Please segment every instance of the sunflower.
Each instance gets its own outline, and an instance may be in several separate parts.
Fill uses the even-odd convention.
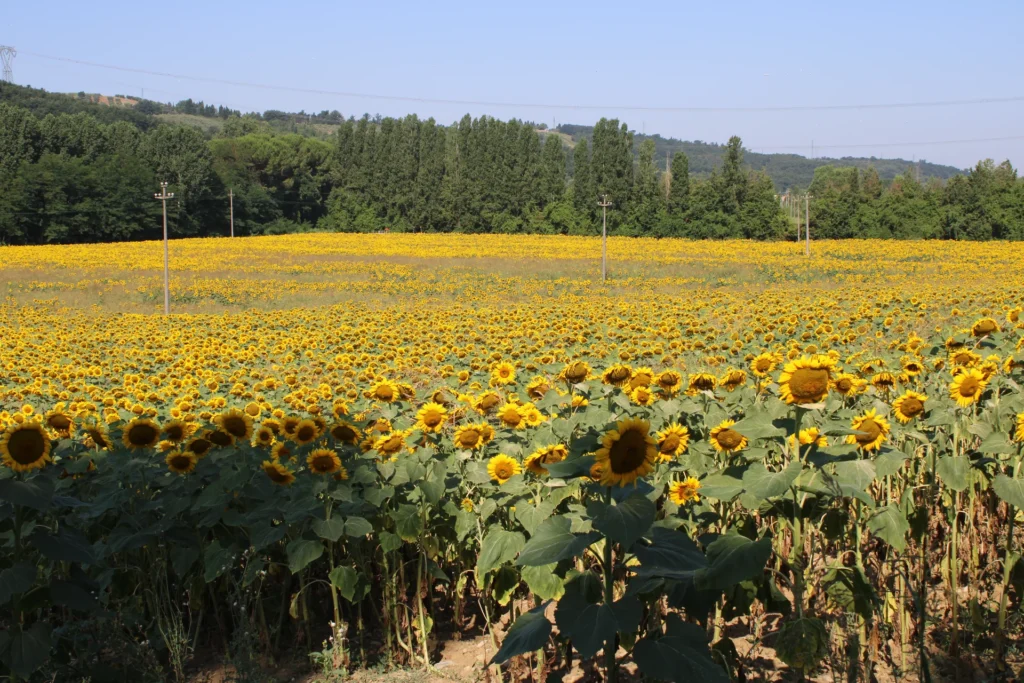
[[[416,427],[425,432],[431,432],[435,433],[441,431],[447,421],[448,413],[445,407],[437,403],[431,402],[423,405],[417,414],[417,418]]]
[[[50,462],[51,441],[44,428],[39,423],[32,421],[27,421],[21,424],[16,423],[9,426],[0,437],[0,460],[6,466],[16,472],[26,472],[36,469],[40,469]]]
[[[206,438],[214,445],[220,448],[228,447],[234,445],[236,439],[232,435],[222,429],[219,428],[209,431]]]
[[[189,451],[179,451],[175,450],[168,453],[165,458],[165,463],[167,464],[169,471],[179,474],[186,474],[193,471],[199,458],[197,455]]]
[[[657,400],[657,395],[651,391],[647,385],[639,385],[631,390],[628,395],[631,401],[636,404],[643,406],[652,406]]]
[[[548,471],[543,465],[564,461],[568,454],[568,449],[563,444],[558,444],[540,448],[533,452],[524,462],[525,468],[539,476],[547,475]]]
[[[499,454],[489,459],[487,466],[487,471],[491,479],[498,482],[499,485],[503,484],[512,477],[522,472],[521,466],[515,459],[503,454]]]
[[[1016,423],[1016,427],[1014,437],[1015,440],[1019,442],[1024,442],[1024,413],[1017,414]]]
[[[283,418],[280,423],[281,427],[281,433],[290,438],[294,436],[297,427],[302,420],[300,417],[294,415],[290,415]]]
[[[632,371],[631,376],[629,380],[628,385],[630,391],[640,386],[649,387],[654,381],[655,377],[652,369],[648,367],[640,367]]]
[[[104,450],[109,449],[111,445],[109,436],[104,426],[100,423],[85,425],[84,430],[87,436],[87,442],[91,441],[92,447],[97,449]]]
[[[580,394],[572,394],[571,399],[571,407],[574,409],[582,408],[589,405],[589,400],[584,396]]]
[[[747,382],[747,374],[745,371],[736,369],[729,369],[720,380],[720,386],[730,393],[743,385]]]
[[[1003,369],[1005,373],[1010,374],[1017,370],[1024,368],[1024,359],[1016,359],[1011,355],[1006,358],[1003,364]]]
[[[373,447],[381,456],[394,456],[402,450],[405,446],[405,438],[408,432],[401,430],[390,432],[379,437],[375,442]]]
[[[137,449],[148,448],[156,445],[159,440],[161,430],[159,425],[151,419],[145,418],[135,418],[124,428],[122,439],[125,446],[130,449]]]
[[[774,356],[770,353],[765,352],[758,355],[750,362],[750,367],[751,371],[756,377],[761,378],[767,377],[775,368],[777,364]]]
[[[909,390],[894,400],[893,407],[893,413],[898,421],[905,424],[923,413],[925,409],[925,402],[928,396]]]
[[[349,479],[349,473],[347,469],[344,465],[341,465],[338,470],[334,473],[333,478],[336,481],[344,481]]]
[[[272,446],[276,440],[275,433],[269,428],[264,425],[262,425],[255,431],[252,442],[254,446]]]
[[[247,441],[251,438],[253,430],[253,420],[251,416],[242,410],[236,408],[232,408],[214,417],[213,423],[218,426],[237,440],[242,441]]]
[[[339,456],[332,450],[324,448],[319,448],[312,451],[308,456],[306,461],[309,468],[312,472],[319,474],[331,474],[339,470],[341,464]]]
[[[981,360],[981,356],[965,348],[954,351],[950,356],[950,364],[955,366],[972,367],[978,364]]]
[[[181,420],[177,419],[172,419],[163,425],[162,435],[166,440],[176,444],[180,443],[186,439],[189,433],[189,428],[188,424]]]
[[[74,419],[69,415],[59,409],[55,409],[46,413],[44,417],[44,421],[47,426],[62,435],[69,435],[74,426]]]
[[[855,444],[860,449],[866,451],[877,450],[886,439],[890,431],[890,426],[883,416],[878,416],[875,409],[870,409],[862,415],[853,418],[851,428],[864,434],[849,435],[846,440],[848,444]]]
[[[467,497],[462,500],[460,504],[461,509],[466,512],[473,512],[475,507],[473,501]]]
[[[271,457],[275,460],[290,460],[294,454],[285,442],[278,442],[271,448]]]
[[[566,365],[562,370],[559,375],[562,379],[570,384],[577,384],[586,380],[590,376],[591,369],[588,363],[584,361],[576,361]]]
[[[736,423],[732,420],[726,420],[710,431],[709,437],[712,444],[716,451],[731,453],[737,452],[745,448],[748,443],[748,438],[736,431],[730,428]]]
[[[605,433],[601,439],[601,446],[595,453],[595,462],[601,464],[601,484],[607,486],[628,484],[652,471],[658,458],[657,441],[650,434],[650,424],[646,419],[628,418],[618,422],[615,428]]]
[[[979,401],[986,387],[987,383],[982,372],[976,369],[966,369],[956,376],[950,386],[950,396],[960,407],[967,407]]]
[[[474,450],[479,448],[486,443],[485,437],[486,433],[485,429],[486,425],[482,424],[470,424],[461,426],[456,430],[453,441],[456,447],[465,450]]]
[[[616,363],[606,369],[602,374],[602,382],[614,386],[622,386],[631,380],[632,374],[632,369],[628,366]]]
[[[923,373],[925,369],[924,365],[916,359],[907,359],[903,361],[902,365],[904,373],[910,377],[915,377]]]
[[[805,356],[786,364],[779,377],[780,397],[788,404],[795,404],[799,405],[819,403],[827,397],[829,387],[835,362],[832,358],[826,355]]]
[[[501,404],[502,400],[500,396],[495,391],[486,391],[473,401],[473,407],[480,415],[488,415]]]
[[[340,419],[330,427],[329,432],[332,438],[341,443],[349,444],[353,445],[358,443],[360,436],[359,428],[344,420]]]
[[[682,481],[675,481],[670,484],[669,489],[669,497],[672,502],[679,506],[684,505],[692,501],[699,502],[700,498],[698,492],[701,487],[700,481],[693,477],[688,477]]]
[[[798,437],[800,445],[813,445],[824,448],[828,445],[826,437],[822,435],[817,427],[812,427],[800,430]],[[797,439],[791,434],[787,438],[791,452],[795,451],[797,446]]]
[[[376,384],[363,394],[367,397],[366,398],[386,403],[391,403],[401,398],[401,389],[396,383],[389,380],[382,380]]]
[[[546,421],[545,415],[532,403],[527,403],[521,406],[521,411],[525,425],[529,427],[534,427],[538,426]]]
[[[504,425],[511,428],[525,428],[526,424],[523,411],[519,405],[509,401],[498,409],[497,416]]]
[[[530,381],[526,388],[526,392],[529,397],[535,400],[541,400],[551,388],[551,386],[547,378],[542,376],[537,376]]]
[[[295,480],[294,471],[276,460],[266,460],[262,462],[262,467],[264,471],[273,483],[285,486],[292,484]]]
[[[500,362],[493,367],[491,374],[491,379],[490,381],[493,386],[501,386],[515,383],[516,379],[516,375],[515,366],[508,362]]]
[[[668,462],[673,458],[678,456],[686,452],[690,436],[687,426],[672,424],[656,433],[655,437],[657,442],[658,457],[661,462]]]
[[[993,319],[988,317],[977,320],[971,327],[971,332],[974,337],[983,337],[999,331],[998,323]]]
[[[846,373],[841,373],[832,380],[832,388],[840,394],[847,397],[854,396],[862,391],[868,382],[852,374]]]
[[[696,373],[689,376],[687,393],[694,394],[704,391],[713,391],[717,385],[718,380],[713,374],[707,373]]]
[[[305,445],[314,441],[319,435],[319,431],[315,422],[310,419],[304,419],[299,422],[292,437],[293,441],[300,445]]]
[[[680,373],[671,369],[667,369],[658,374],[655,378],[655,383],[662,392],[668,395],[674,395],[680,391],[682,387],[683,379]]]
[[[186,445],[184,450],[195,455],[198,458],[202,458],[213,448],[214,444],[208,437],[209,432],[202,432],[190,440]]]

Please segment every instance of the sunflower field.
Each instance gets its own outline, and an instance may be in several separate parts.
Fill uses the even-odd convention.
[[[172,316],[162,316],[162,244],[152,243],[0,248],[0,622],[0,672],[13,680],[187,681],[200,654],[212,652],[255,681],[261,668],[297,656],[330,681],[367,666],[433,669],[448,642],[478,637],[488,650],[479,680],[737,681],[742,680],[1012,680],[1022,667],[1024,396],[1024,248],[1007,243],[816,242],[808,259],[797,244],[612,238],[609,282],[599,281],[600,241],[572,236],[313,235],[172,241]]]

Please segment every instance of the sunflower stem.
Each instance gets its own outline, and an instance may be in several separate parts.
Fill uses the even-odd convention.
[[[604,538],[603,561],[604,595],[605,604],[610,608],[614,601],[613,586],[613,559],[611,538]],[[617,674],[615,644],[617,638],[613,635],[604,645],[605,657],[606,679],[609,683],[615,683],[617,679]],[[612,497],[611,487],[605,487],[604,496],[605,505],[611,505]]]

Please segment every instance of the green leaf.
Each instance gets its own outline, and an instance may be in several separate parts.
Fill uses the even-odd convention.
[[[184,578],[188,572],[199,558],[199,549],[194,547],[180,547],[175,549],[171,555],[171,561],[175,574],[180,578]]]
[[[62,528],[56,537],[41,530],[35,532],[28,540],[33,545],[46,557],[50,560],[85,564],[95,564],[97,560],[92,547],[84,536],[76,532],[70,531],[66,528]]]
[[[405,541],[410,542],[416,542],[422,534],[423,530],[423,521],[418,508],[412,505],[402,505],[390,514],[396,523],[396,533]]]
[[[23,678],[27,679],[48,659],[50,652],[51,629],[49,625],[41,621],[38,621],[27,630],[22,630],[20,626],[15,625],[8,632],[7,647],[3,653],[3,660],[14,673]]]
[[[745,491],[758,499],[765,500],[786,494],[798,477],[801,471],[801,464],[799,460],[792,460],[786,468],[778,472],[769,471],[762,463],[752,464],[743,475],[742,482]],[[704,493],[702,485],[701,493]]]
[[[614,602],[611,607],[619,633],[633,633],[638,629],[643,618],[644,607],[636,596],[626,596]]]
[[[894,449],[883,449],[873,460],[876,472],[876,477],[880,479],[896,473],[902,468],[908,457],[904,452]]]
[[[392,552],[397,550],[402,547],[403,543],[402,539],[397,535],[387,531],[382,531],[379,536],[380,543],[381,547],[384,552]]]
[[[999,473],[994,479],[992,483],[992,488],[1000,499],[1020,510],[1024,510],[1024,480],[1015,479]]]
[[[574,647],[579,651],[582,658],[587,659],[594,656],[604,643],[615,636],[617,625],[614,612],[607,605],[597,602],[602,596],[598,576],[589,572],[578,576],[566,585],[565,594],[559,601],[555,616],[560,634],[570,638]]]
[[[507,606],[515,590],[520,585],[520,577],[518,572],[512,568],[507,566],[503,566],[498,569],[492,582],[492,594],[496,602],[502,606]]]
[[[467,535],[472,531],[476,529],[476,516],[473,512],[469,512],[459,509],[455,516],[455,527],[457,539],[460,543],[464,541]]]
[[[651,545],[634,545],[633,551],[641,565],[638,575],[678,579],[692,578],[697,571],[706,568],[708,564],[706,557],[697,547],[695,543],[683,532],[655,526],[651,531]]]
[[[865,619],[870,619],[873,613],[875,604],[880,601],[867,578],[859,568],[853,567],[838,566],[830,569],[820,581],[826,593],[834,602],[847,612],[856,613]]]
[[[526,543],[524,536],[518,532],[508,531],[493,525],[482,540],[481,549],[476,568],[476,578],[478,586],[482,588],[487,574],[492,570],[514,559]]]
[[[323,554],[324,549],[323,542],[311,540],[297,539],[288,544],[286,549],[289,568],[293,574],[297,573],[317,559]]]
[[[785,436],[785,431],[779,428],[774,425],[771,416],[766,413],[756,413],[746,417],[735,424],[731,429],[745,436],[751,440],[756,440],[764,438],[780,437]]]
[[[1016,447],[1010,441],[1005,434],[998,432],[993,432],[983,439],[978,448],[979,452],[990,454],[1011,454],[1016,451]]]
[[[637,642],[633,651],[633,659],[645,677],[676,683],[729,683],[730,679],[722,667],[717,664],[712,657],[705,631],[699,625],[682,622],[677,615],[670,615],[668,619],[669,627],[666,635],[658,638],[646,637]]]
[[[219,541],[214,541],[205,548],[203,555],[204,571],[204,579],[208,584],[225,572],[230,570],[234,563],[235,552],[233,547],[223,548]]]
[[[964,456],[946,456],[937,458],[936,467],[936,473],[941,480],[946,486],[955,491],[962,491],[967,489],[969,484],[968,475],[970,468],[970,462],[968,458]]]
[[[906,533],[911,527],[902,511],[894,504],[890,504],[876,511],[867,521],[867,527],[871,533],[883,540],[900,553],[906,546]]]
[[[634,495],[617,505],[611,505],[595,502],[588,504],[587,511],[591,517],[593,526],[611,540],[621,544],[627,551],[633,543],[647,533],[654,521],[657,510],[655,503],[641,495]]]
[[[87,612],[98,606],[98,600],[86,590],[76,584],[66,581],[54,581],[50,586],[50,598],[54,604],[65,606],[78,611]]]
[[[5,500],[13,504],[31,508],[40,511],[45,511],[50,508],[54,490],[54,484],[52,480],[38,476],[28,481],[21,481],[17,479],[0,479],[0,500]]]
[[[743,482],[741,479],[721,473],[716,473],[708,476],[701,480],[700,496],[715,499],[726,502],[730,501],[743,492],[744,488]]]
[[[761,538],[756,542],[737,534],[726,534],[718,538],[708,546],[706,552],[708,567],[697,572],[694,577],[697,588],[701,590],[725,590],[738,583],[761,575],[772,551],[772,543],[769,537]]]
[[[570,458],[556,463],[546,464],[545,467],[548,471],[550,477],[564,479],[569,479],[584,476],[589,476],[590,470],[594,463],[594,456],[580,456],[582,457]]]
[[[536,506],[528,504],[518,506],[515,514],[516,518],[527,532],[532,534],[540,523],[550,517],[556,507],[548,502],[543,502]]]
[[[524,566],[534,566],[551,564],[567,558],[573,557],[600,538],[600,533],[574,534],[570,531],[571,522],[566,516],[554,516],[541,523],[520,553],[517,564]]]
[[[876,470],[873,463],[869,460],[853,460],[834,463],[836,479],[844,491],[850,490],[855,491],[865,491],[870,484],[875,480]]]
[[[522,578],[536,597],[545,600],[558,600],[565,592],[563,580],[555,572],[556,564],[537,566],[525,566],[521,572]]]
[[[345,521],[340,517],[332,517],[331,519],[323,520],[315,520],[312,524],[313,531],[321,538],[334,542],[338,540],[345,531]]]
[[[373,527],[371,523],[363,517],[356,516],[346,518],[345,527],[345,534],[350,537],[357,538],[366,536],[373,533]]]
[[[500,648],[489,664],[501,664],[507,661],[512,657],[540,649],[547,641],[552,629],[551,623],[544,614],[548,601],[541,605],[520,616],[511,627],[503,640]]]
[[[345,566],[337,566],[329,573],[329,579],[331,583],[347,601],[352,603],[359,577],[358,572],[353,568]]]
[[[36,566],[26,563],[20,563],[0,572],[0,605],[6,604],[13,596],[27,591],[33,586],[36,576]]]

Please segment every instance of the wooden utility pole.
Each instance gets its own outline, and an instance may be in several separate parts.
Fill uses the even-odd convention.
[[[169,315],[170,311],[169,302],[169,260],[168,237],[167,208],[167,199],[174,199],[174,193],[167,193],[168,182],[164,181],[161,184],[162,191],[158,194],[154,194],[155,199],[162,201],[163,209],[163,232],[164,254],[164,311],[165,315]]]
[[[229,189],[229,194],[230,228],[230,236],[234,238],[233,215],[233,189]]]
[[[602,282],[606,282],[607,268],[607,208],[613,204],[607,200],[607,195],[601,195],[601,201],[597,203],[602,209],[603,218],[602,241]]]
[[[809,231],[810,227],[809,208],[809,200],[810,196],[809,193],[805,195],[805,214],[806,220],[805,235],[806,239],[805,254],[808,258],[810,255],[810,248]]]

